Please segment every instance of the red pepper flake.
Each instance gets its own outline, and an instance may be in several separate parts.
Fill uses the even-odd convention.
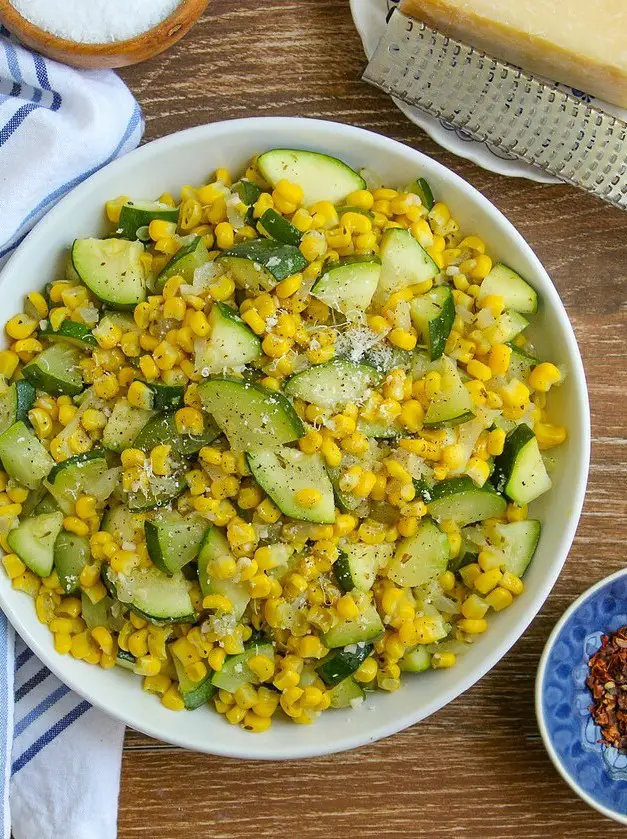
[[[586,682],[595,702],[589,707],[595,723],[601,728],[603,742],[620,750],[627,751],[627,626],[623,626],[613,634],[602,636],[601,648],[588,661],[590,672]]]

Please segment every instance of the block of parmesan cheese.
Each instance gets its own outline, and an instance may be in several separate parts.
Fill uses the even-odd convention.
[[[616,105],[627,108],[627,0],[402,0],[401,11],[419,19],[435,29],[530,72],[584,91]]]

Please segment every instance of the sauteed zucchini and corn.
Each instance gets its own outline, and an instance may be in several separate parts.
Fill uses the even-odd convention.
[[[537,293],[516,271],[491,259],[481,238],[461,232],[446,205],[436,200],[421,177],[400,189],[384,187],[332,157],[305,151],[276,149],[255,157],[239,181],[220,168],[209,184],[182,187],[178,202],[167,192],[154,202],[121,197],[106,203],[109,231],[103,238],[75,239],[65,275],[26,297],[24,309],[5,324],[10,345],[0,353],[0,536],[4,567],[15,588],[33,596],[38,619],[50,627],[56,651],[104,668],[125,667],[141,677],[143,687],[173,711],[208,706],[249,731],[264,732],[276,714],[306,724],[328,708],[358,707],[369,690],[396,691],[404,674],[447,667],[488,628],[490,614],[505,609],[524,591],[522,578],[540,539],[541,523],[528,517],[528,504],[552,487],[543,452],[565,441],[566,430],[549,419],[546,393],[564,377],[558,366],[538,358],[524,331],[538,307]]]

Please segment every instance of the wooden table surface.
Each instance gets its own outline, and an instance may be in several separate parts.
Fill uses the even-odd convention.
[[[625,835],[625,830],[584,805],[558,776],[544,751],[534,716],[534,676],[541,649],[556,620],[579,593],[595,581],[624,565],[624,528],[627,517],[627,424],[624,397],[627,387],[627,263],[625,259],[627,215],[567,187],[542,185],[495,175],[442,150],[393,106],[391,100],[358,80],[365,59],[345,0],[271,0],[263,4],[242,0],[214,0],[198,25],[169,53],[121,73],[140,102],[146,117],[146,141],[195,125],[230,118],[263,115],[314,116],[359,125],[400,140],[434,157],[470,181],[510,218],[538,254],[558,288],[573,323],[583,355],[589,383],[593,426],[593,453],[587,500],[573,549],[556,588],[524,637],[478,685],[423,723],[374,745],[331,757],[274,764],[238,761],[186,752],[129,730],[124,751],[118,839],[199,837],[221,839],[260,837],[445,837],[575,837],[582,839]]]

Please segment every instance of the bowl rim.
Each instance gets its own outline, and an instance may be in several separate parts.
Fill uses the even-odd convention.
[[[555,768],[570,787],[585,803],[605,816],[627,826],[627,814],[618,813],[597,801],[592,795],[582,788],[567,770],[555,749],[545,718],[543,704],[545,681],[549,656],[564,627],[569,620],[589,598],[608,585],[627,574],[627,568],[623,568],[599,580],[576,598],[566,610],[555,625],[548,638],[538,664],[535,688],[535,709],[538,725],[545,748]]]
[[[132,37],[122,40],[95,42],[74,41],[57,35],[30,21],[8,0],[0,0],[0,23],[4,22],[8,29],[18,35],[23,34],[30,40],[47,48],[51,47],[59,53],[84,57],[103,57],[140,50],[145,46],[147,39],[168,40],[179,33],[181,28],[186,26],[190,17],[192,24],[199,18],[208,4],[209,0],[180,0],[171,13],[153,26]]]
[[[131,169],[139,157],[152,156],[157,159],[162,148],[174,149],[198,138],[210,143],[212,133],[229,129],[250,131],[257,123],[290,137],[290,126],[300,126],[332,135],[340,132],[358,148],[364,141],[371,146],[378,146],[383,154],[394,151],[415,161],[416,167],[431,170],[446,185],[457,189],[497,227],[501,227],[515,241],[517,251],[525,255],[545,285],[544,294],[551,298],[559,320],[562,324],[567,351],[573,367],[568,376],[574,381],[581,431],[575,456],[579,467],[569,506],[571,512],[559,538],[561,561],[542,581],[513,630],[503,634],[470,672],[418,709],[383,722],[366,735],[350,733],[331,743],[321,738],[312,745],[297,746],[279,753],[269,747],[250,748],[212,743],[210,749],[168,730],[166,738],[160,726],[137,718],[77,679],[64,673],[63,658],[34,639],[21,617],[22,609],[8,604],[0,588],[0,604],[13,625],[46,666],[77,693],[105,712],[149,736],[190,749],[228,757],[271,760],[315,757],[352,749],[392,735],[424,719],[447,705],[483,678],[522,636],[550,593],[566,561],[579,521],[585,496],[589,467],[591,439],[590,412],[585,372],[573,328],[555,286],[529,244],[503,213],[473,186],[444,165],[413,148],[381,134],[339,122],[301,117],[269,117],[241,118],[200,125],[154,140],[108,164],[76,187],[42,218],[15,251],[0,273],[0,300],[3,283],[9,274],[8,266],[19,261],[28,250],[35,231],[54,229],[56,213],[67,203],[88,200],[93,187],[101,181],[105,182],[115,173]]]

